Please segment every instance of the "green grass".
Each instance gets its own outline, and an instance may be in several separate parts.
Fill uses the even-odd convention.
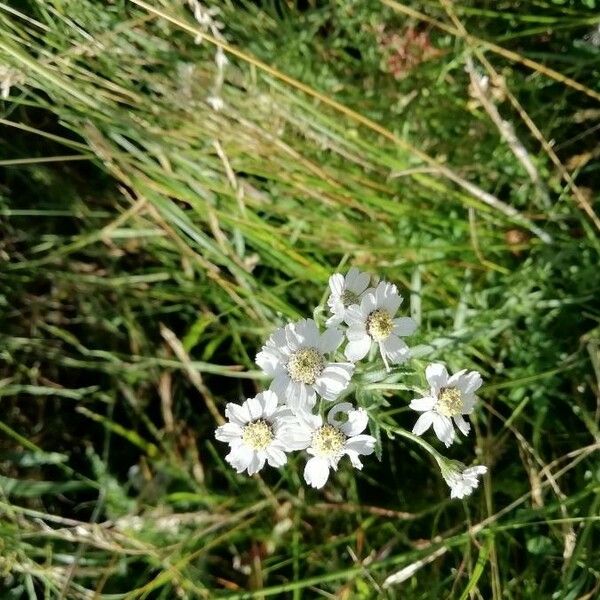
[[[0,3],[0,65],[11,69],[15,82],[0,111],[0,598],[390,598],[591,599],[600,593],[599,513],[600,239],[598,235],[600,52],[594,33],[600,24],[594,0],[514,2],[260,1],[212,2],[224,27],[195,43],[200,27],[183,1],[14,0]],[[410,369],[366,386],[357,397],[383,429],[381,462],[372,456],[361,473],[342,467],[320,493],[302,484],[303,458],[254,478],[238,476],[224,463],[224,446],[214,440],[215,412],[264,388],[268,383],[254,365],[255,352],[276,326],[308,314],[322,299],[330,272],[353,263],[397,283],[420,327],[413,339],[416,374],[432,359],[482,372],[485,382],[471,437],[447,452],[454,459],[489,465],[483,485],[466,502],[452,501],[435,464],[421,448],[394,432],[415,422],[408,405],[419,379]],[[410,47],[416,58],[409,65],[392,57],[413,29],[430,47]],[[418,561],[425,561],[405,582],[385,587],[386,579]],[[488,74],[494,91],[482,100],[469,82]],[[222,45],[230,62],[221,73],[215,63],[216,45]],[[215,112],[205,100],[220,95],[225,108]]]

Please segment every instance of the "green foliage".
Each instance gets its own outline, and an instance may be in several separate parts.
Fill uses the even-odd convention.
[[[26,0],[0,4],[0,79],[12,82],[9,98],[0,101],[0,450],[0,598],[314,598],[593,598],[600,584],[597,526],[600,503],[598,392],[600,383],[599,236],[586,205],[598,211],[597,129],[600,70],[595,33],[600,22],[593,2],[381,2],[377,0],[213,2],[229,64],[220,72],[213,39],[194,40],[199,27],[186,3],[171,1]],[[329,274],[352,263],[397,282],[420,329],[411,341],[417,367],[433,359],[482,372],[486,383],[470,443],[491,471],[480,490],[466,502],[449,501],[446,487],[429,456],[393,431],[414,424],[407,404],[421,383],[397,373],[381,382],[381,373],[365,373],[365,390],[355,399],[374,413],[373,434],[381,435],[380,462],[372,458],[361,472],[341,468],[323,493],[304,488],[301,459],[255,478],[238,477],[224,462],[211,408],[252,395],[266,384],[252,361],[269,332],[322,302]],[[470,85],[469,60],[480,83],[489,75],[488,98],[520,144],[510,144]],[[403,582],[385,586],[386,578],[421,559],[425,563]],[[467,460],[471,452],[457,444],[451,458]],[[207,100],[217,95],[225,105],[216,111]],[[513,53],[510,57],[489,47],[490,41]],[[459,22],[473,37],[454,33]],[[559,160],[574,180],[566,182]]]

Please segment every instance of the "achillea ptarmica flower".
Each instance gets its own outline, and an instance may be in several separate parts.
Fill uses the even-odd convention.
[[[341,324],[344,319],[345,313],[347,308],[360,302],[364,293],[368,290],[370,282],[370,275],[359,271],[356,267],[352,267],[344,277],[341,273],[334,273],[329,279],[329,285],[331,293],[327,301],[330,311],[332,314],[326,322],[328,326]]]
[[[440,464],[441,472],[444,479],[451,489],[451,498],[457,498],[461,499],[472,494],[479,484],[479,477],[487,472],[487,467],[479,465],[471,467],[466,467],[462,462],[451,460],[447,460]]]
[[[353,466],[358,469],[363,469],[359,455],[369,455],[373,452],[376,441],[374,437],[370,435],[362,434],[368,423],[368,415],[364,409],[354,409],[351,403],[343,402],[335,406],[329,411],[326,424],[320,415],[299,415],[298,427],[294,428],[294,442],[295,447],[303,446],[312,457],[308,460],[304,470],[304,478],[309,485],[315,488],[322,488],[328,480],[330,469],[337,470],[339,461],[345,454],[349,457]],[[338,414],[342,412],[345,416],[344,420],[337,419]]]
[[[472,414],[477,398],[474,393],[482,386],[482,380],[480,374],[475,371],[462,370],[450,377],[444,365],[437,363],[432,363],[426,367],[426,378],[430,386],[430,395],[412,400],[410,407],[415,410],[422,413],[415,424],[412,432],[417,435],[422,435],[432,424],[436,435],[448,448],[452,443],[455,436],[453,422],[465,436],[470,432],[470,426],[463,415]]]
[[[273,333],[256,357],[256,362],[266,373],[274,378],[269,388],[294,411],[306,411],[312,409],[316,402],[316,394],[328,401],[333,401],[348,387],[355,366],[347,362],[330,362],[326,357],[338,348],[344,336],[337,328],[328,328],[321,335],[314,320],[305,319],[295,323],[289,324]]]
[[[412,334],[416,328],[416,323],[411,317],[394,317],[404,299],[399,294],[395,285],[383,281],[372,291],[365,293],[358,305],[351,306],[346,309],[344,319],[348,326],[346,333],[349,342],[346,347],[345,352],[347,358],[354,362],[363,358],[367,355],[373,343],[378,344],[383,361],[389,370],[388,363],[400,364],[408,360],[410,353],[408,346],[401,338]]]
[[[265,391],[239,405],[232,403],[227,404],[225,414],[229,421],[216,429],[215,439],[229,443],[230,451],[225,460],[239,473],[246,471],[251,475],[261,470],[266,462],[272,467],[279,467],[285,464],[287,460],[286,453],[292,449],[289,443],[291,411],[282,407],[278,407],[278,398],[272,391]]]

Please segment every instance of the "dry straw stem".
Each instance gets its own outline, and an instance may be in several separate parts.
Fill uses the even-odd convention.
[[[180,341],[174,333],[165,326],[161,324],[160,329],[161,335],[184,366],[189,379],[202,397],[210,413],[211,413],[218,425],[222,425],[226,422],[218,410],[210,391],[203,381],[200,372],[194,368],[188,354]]]
[[[527,113],[483,53],[472,41],[472,37],[468,33],[454,12],[452,3],[448,0],[439,0],[442,5],[471,49],[488,72],[493,84],[499,86],[530,131],[542,146],[547,155],[560,172],[561,176],[573,193],[580,208],[587,214],[598,230],[600,230],[600,219],[596,214],[588,200],[581,191],[570,174],[559,159],[551,145],[545,138],[540,130]],[[538,180],[539,176],[525,149],[516,137],[512,126],[501,118],[494,104],[488,100],[485,94],[476,81],[477,77],[470,59],[467,59],[467,67],[474,89],[479,91],[478,98],[501,133],[536,185],[542,185]],[[545,190],[540,190],[545,193],[541,197],[546,197]]]
[[[526,228],[546,243],[551,243],[552,239],[549,234],[522,215],[518,211],[459,175],[427,154],[418,149],[389,130],[361,114],[334,100],[303,83],[279,71],[250,55],[210,35],[178,18],[151,6],[141,0],[131,0],[132,3],[155,15],[168,21],[185,31],[220,47],[225,51],[258,68],[273,77],[282,81],[341,113],[354,121],[363,125],[404,149],[434,168],[437,173],[445,177],[464,189],[477,199],[503,214],[508,218]]]
[[[496,44],[479,38],[459,29],[442,22],[416,10],[394,1],[395,0],[379,0],[385,5],[398,12],[403,13],[412,17],[429,23],[450,34],[463,38],[471,44],[485,48],[511,61],[519,63],[556,81],[583,93],[592,98],[600,102],[600,94],[578,82],[542,64],[522,56],[516,52],[511,51]]]

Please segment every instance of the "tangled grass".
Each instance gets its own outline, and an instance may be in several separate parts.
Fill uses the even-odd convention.
[[[26,0],[0,3],[0,167],[0,407],[0,590],[3,598],[470,598],[592,599],[600,594],[598,430],[600,383],[598,165],[600,53],[593,0],[531,3],[368,0],[225,2]],[[275,328],[321,302],[329,274],[349,263],[380,273],[399,285],[419,326],[414,361],[438,360],[482,371],[486,382],[471,441],[489,471],[481,491],[465,502],[451,501],[431,459],[393,435],[389,423],[410,426],[410,382],[395,374],[371,386],[369,397],[389,426],[381,437],[381,463],[373,459],[362,472],[341,469],[322,493],[304,488],[297,465],[245,480],[226,466],[212,434],[225,403],[253,395],[266,385],[254,363],[254,351]],[[459,445],[451,456],[465,458]]]

